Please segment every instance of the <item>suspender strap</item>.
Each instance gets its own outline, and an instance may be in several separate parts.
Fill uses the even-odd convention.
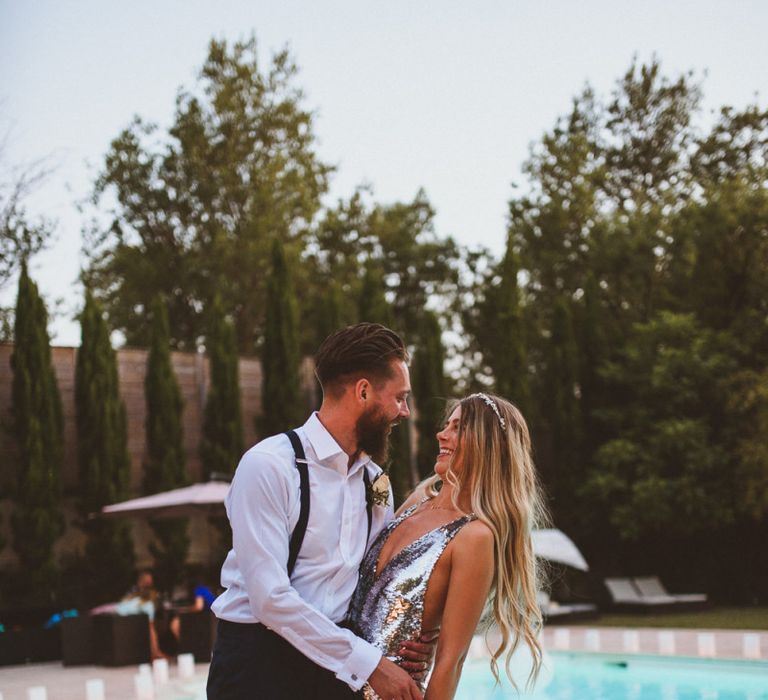
[[[367,515],[367,528],[366,547],[370,536],[372,524],[372,507],[371,484],[367,469],[363,465],[363,477],[365,488],[366,507]]]
[[[287,564],[287,570],[289,578],[292,574],[306,533],[310,509],[310,494],[308,465],[300,438],[293,429],[285,432],[291,442],[295,455],[295,464],[300,476],[300,512],[298,520],[289,542],[289,556]],[[371,484],[367,469],[364,466],[362,471],[365,488],[367,519],[367,530],[366,545],[370,536],[372,525],[372,511]]]
[[[298,521],[290,539],[289,548],[289,556],[287,564],[287,571],[290,579],[300,550],[303,542],[307,527],[310,507],[310,495],[308,466],[303,447],[300,439],[294,430],[290,430],[285,433],[291,442],[295,455],[297,468],[300,476],[300,512]]]

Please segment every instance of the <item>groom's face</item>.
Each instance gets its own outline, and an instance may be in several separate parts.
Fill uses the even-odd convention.
[[[370,455],[375,462],[382,464],[386,461],[389,447],[389,436],[393,426],[410,415],[407,401],[410,393],[410,383],[408,367],[403,361],[393,361],[391,377],[376,387],[372,385],[369,390],[366,407],[356,422],[358,447]]]

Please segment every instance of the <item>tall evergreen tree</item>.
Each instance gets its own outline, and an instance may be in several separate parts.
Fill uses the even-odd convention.
[[[445,353],[442,343],[440,326],[436,314],[426,311],[421,322],[421,331],[418,337],[418,346],[414,356],[412,385],[416,401],[417,412],[416,427],[418,432],[417,453],[417,467],[420,478],[425,478],[432,473],[437,452],[435,434],[440,426],[445,408],[445,401],[448,391],[444,368]]]
[[[129,480],[130,458],[127,449],[127,428],[125,408],[119,393],[116,355],[110,343],[109,331],[100,306],[88,290],[81,318],[81,345],[77,355],[75,382],[75,392],[78,457],[81,489],[79,506],[83,515],[99,511],[102,506],[119,501],[126,495]],[[99,519],[84,519],[84,528],[87,536],[86,563],[90,581],[98,581],[98,593],[110,600],[127,589],[133,576],[135,561],[130,529],[126,523]]]
[[[26,590],[42,597],[45,592],[51,592],[56,584],[56,567],[52,548],[64,529],[64,520],[59,509],[60,487],[60,468],[63,452],[63,425],[61,401],[51,358],[45,306],[36,285],[28,276],[27,265],[23,262],[19,279],[14,329],[15,345],[11,360],[13,372],[12,389],[13,432],[19,447],[14,498],[16,507],[12,519],[13,545],[25,575]]]
[[[209,332],[206,341],[206,350],[210,365],[210,384],[205,409],[201,453],[204,469],[209,478],[213,473],[228,474],[232,473],[243,451],[242,422],[241,418],[237,340],[233,323],[225,316],[220,300],[217,295],[210,311]]]
[[[481,307],[481,323],[478,331],[482,352],[492,371],[495,378],[497,393],[513,402],[525,412],[529,405],[529,395],[527,357],[524,333],[523,312],[518,285],[519,262],[510,239],[505,255],[496,270],[495,278],[487,289],[485,298]]]
[[[172,368],[169,344],[169,327],[166,307],[161,297],[157,297],[152,304],[151,339],[145,383],[147,456],[144,466],[144,493],[151,494],[183,486],[186,482],[185,457],[183,446],[182,411],[183,405],[179,387]],[[185,562],[189,544],[187,533],[187,519],[157,519],[150,521],[156,540],[150,547],[155,561],[155,570],[159,585],[165,590],[170,591],[178,580]]]
[[[262,386],[262,413],[257,422],[263,436],[275,434],[295,426],[304,419],[305,408],[300,385],[300,360],[296,302],[283,246],[279,238],[274,238],[272,246],[272,268],[267,283],[266,320],[262,358],[263,381]]]
[[[549,452],[551,459],[545,478],[550,492],[554,498],[553,509],[557,516],[567,516],[567,497],[578,478],[575,472],[579,461],[580,435],[580,416],[578,394],[578,356],[570,308],[567,300],[559,299],[554,310],[545,371],[545,395],[549,398],[542,411],[549,438]]]

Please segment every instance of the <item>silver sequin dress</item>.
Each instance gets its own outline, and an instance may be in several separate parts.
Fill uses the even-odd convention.
[[[376,568],[381,550],[393,530],[416,510],[421,503],[409,508],[387,526],[378,536],[362,561],[360,579],[351,601],[346,624],[358,636],[368,641],[381,650],[384,655],[396,663],[403,659],[397,653],[404,641],[420,637],[425,593],[432,571],[446,546],[465,524],[474,519],[475,515],[466,515],[429,531],[396,553],[378,573]],[[371,700],[379,698],[367,684],[364,688],[364,698]]]

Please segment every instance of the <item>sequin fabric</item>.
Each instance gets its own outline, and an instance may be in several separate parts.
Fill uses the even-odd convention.
[[[464,525],[474,519],[474,515],[467,515],[429,531],[399,551],[377,573],[376,568],[381,549],[394,529],[420,506],[423,501],[408,509],[390,523],[379,535],[363,559],[360,578],[352,599],[347,617],[347,625],[358,636],[368,641],[381,650],[384,655],[396,663],[403,660],[397,653],[403,641],[420,637],[425,593],[432,572],[445,547]],[[366,684],[363,693],[366,700],[377,700],[379,696]]]

